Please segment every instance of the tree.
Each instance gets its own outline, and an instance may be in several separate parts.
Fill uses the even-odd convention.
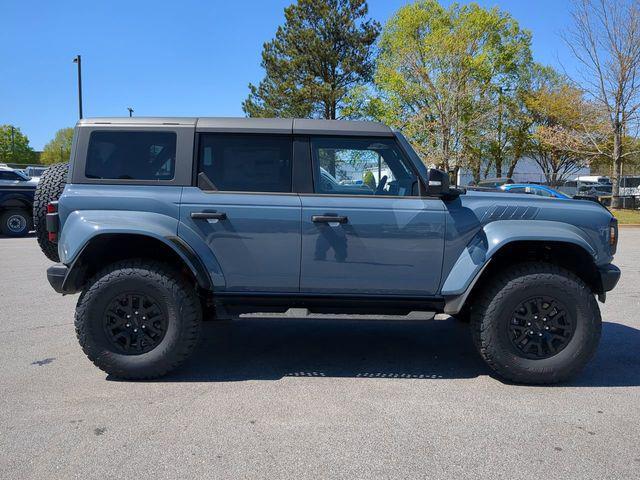
[[[29,145],[29,139],[21,132],[19,128],[12,125],[2,125],[0,128],[0,162],[5,163],[27,164],[36,161],[36,155],[34,151]]]
[[[54,138],[49,142],[45,146],[41,156],[41,160],[43,164],[50,164],[68,161],[71,153],[71,148],[74,130],[73,128],[64,128],[57,131]]]
[[[374,176],[372,172],[370,171],[366,171],[363,176],[363,183],[368,186],[373,190],[377,189],[376,188],[376,181]]]
[[[573,14],[574,27],[564,38],[580,65],[579,81],[589,98],[606,117],[606,122],[602,124],[603,129],[592,130],[586,126],[583,130],[591,148],[581,149],[580,153],[594,157],[603,156],[609,158],[612,165],[612,207],[620,208],[619,187],[624,158],[637,155],[638,151],[634,149],[625,151],[625,135],[636,136],[639,126],[638,111],[640,107],[640,3],[636,0],[575,0]]]
[[[496,135],[496,128],[491,124],[505,121],[504,95],[506,91],[514,91],[521,75],[531,63],[530,34],[520,29],[517,22],[507,14],[495,8],[488,11],[475,4],[463,5],[454,4],[445,9],[435,0],[422,0],[401,8],[383,29],[375,81],[379,99],[372,109],[380,114],[387,123],[402,129],[417,150],[427,161],[447,170],[468,164],[477,172],[480,159],[473,156],[481,151],[489,151],[478,144],[488,141],[488,135]],[[494,157],[503,153],[507,145],[504,130],[496,140],[499,148],[494,148]]]
[[[525,102],[532,124],[532,133],[529,145],[529,154],[536,162],[543,172],[548,183],[554,186],[560,185],[571,175],[579,170],[585,163],[585,157],[577,153],[575,148],[581,141],[581,126],[585,124],[584,116],[590,113],[589,107],[583,98],[583,91],[571,85],[567,79],[562,77],[550,68],[538,68],[538,80],[534,88],[526,95]]]
[[[261,64],[265,71],[265,77],[257,86],[249,84],[250,94],[243,104],[243,111],[250,117],[319,117],[329,119],[338,118],[346,96],[351,88],[370,81],[373,73],[373,46],[381,29],[378,23],[367,18],[368,8],[365,0],[299,0],[285,9],[285,24],[279,27],[274,39],[264,44]]]

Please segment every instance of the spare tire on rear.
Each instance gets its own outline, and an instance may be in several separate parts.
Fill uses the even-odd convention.
[[[48,233],[46,229],[46,221],[47,207],[50,202],[58,200],[62,193],[66,185],[69,165],[68,163],[58,163],[50,166],[42,175],[35,191],[33,207],[33,217],[37,240],[43,253],[51,260],[55,262],[60,262],[58,253],[57,244],[50,242],[48,238]]]

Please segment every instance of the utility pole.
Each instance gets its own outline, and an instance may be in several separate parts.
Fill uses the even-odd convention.
[[[129,113],[129,117],[132,117],[132,115],[134,111],[135,110],[131,107],[127,107],[127,109]]]
[[[82,94],[82,86],[81,63],[81,57],[82,56],[78,55],[74,58],[73,62],[77,64],[78,84],[78,91],[79,113],[79,118],[82,119],[83,117]]]

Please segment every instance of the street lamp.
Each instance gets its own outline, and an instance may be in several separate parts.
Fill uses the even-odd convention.
[[[129,117],[132,117],[132,115],[134,111],[135,110],[131,107],[127,107],[127,109],[129,113]]]
[[[79,113],[79,118],[81,119],[83,118],[82,95],[82,89],[81,66],[81,57],[82,56],[78,55],[74,58],[73,62],[77,64],[78,82],[78,91]]]

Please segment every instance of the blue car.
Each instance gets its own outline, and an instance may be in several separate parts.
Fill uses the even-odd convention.
[[[563,193],[543,185],[533,184],[506,184],[499,187],[500,190],[512,193],[524,193],[531,194],[543,197],[562,199],[571,199],[571,197]]]

